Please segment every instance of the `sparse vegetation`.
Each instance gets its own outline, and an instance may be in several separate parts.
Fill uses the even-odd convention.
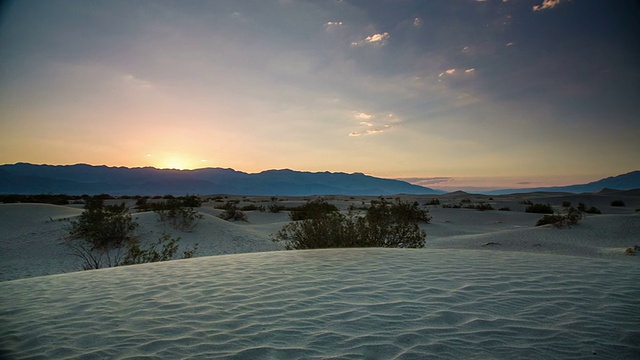
[[[544,215],[536,224],[536,226],[540,226],[549,224],[553,225],[558,228],[570,227],[576,225],[581,221],[582,217],[581,212],[576,209],[571,207],[565,209],[564,214],[560,214]]]
[[[432,198],[434,199],[430,199],[432,200],[425,205],[432,205],[436,206],[441,204],[440,200],[436,198]]]
[[[222,219],[229,221],[248,221],[246,214],[238,208],[236,203],[229,201],[224,205],[225,211],[218,216]]]
[[[72,255],[82,259],[81,269],[85,270],[158,261],[172,260],[178,250],[178,243],[180,239],[171,239],[168,235],[164,235],[156,244],[146,249],[141,249],[138,237],[133,234],[138,225],[132,217],[124,203],[117,205],[104,205],[104,199],[99,197],[86,199],[84,212],[75,220],[69,220],[70,227],[68,234],[63,239],[64,244],[70,249]],[[184,250],[183,257],[192,257],[197,249],[197,244],[196,248]],[[161,246],[161,250],[157,250],[156,246]]]
[[[535,203],[537,204],[531,204],[524,210],[528,213],[551,214],[554,214],[554,210],[552,206],[549,204],[545,204]]]
[[[178,251],[180,238],[173,238],[165,232],[158,241],[145,249],[142,248],[138,242],[134,242],[127,248],[127,252],[120,265],[129,265],[163,261],[168,261],[174,259]],[[192,258],[198,247],[198,243],[192,248],[184,250],[181,258],[183,259]]]
[[[409,203],[397,200],[394,204],[382,198],[373,201],[363,217],[352,211],[346,215],[326,205],[311,205],[306,209],[314,209],[310,217],[287,224],[276,234],[272,237],[273,241],[284,242],[287,249],[304,249],[350,247],[403,247],[418,248],[423,247],[427,235],[418,227],[418,221],[429,222],[431,218],[426,210],[420,209],[418,203]]]
[[[147,204],[147,207],[153,210],[158,216],[158,220],[162,222],[167,222],[176,229],[183,231],[192,231],[197,224],[198,220],[203,219],[203,215],[197,212],[192,206],[201,206],[201,199],[188,196],[183,198],[170,198],[166,201]]]
[[[334,205],[329,203],[321,197],[312,201],[308,201],[305,204],[295,208],[292,208],[290,214],[290,220],[295,221],[316,218],[330,212],[337,212],[338,208]]]
[[[610,205],[613,207],[624,207],[625,205],[625,203],[621,200],[615,200],[610,203]]]
[[[510,207],[505,207],[507,206],[503,207],[502,207],[497,210],[501,211],[511,211]]]

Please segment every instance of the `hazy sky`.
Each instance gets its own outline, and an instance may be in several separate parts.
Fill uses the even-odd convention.
[[[97,165],[174,167],[178,168],[229,167],[250,173],[275,168],[314,171],[361,172],[387,178],[409,178],[435,188],[502,185],[529,186],[587,181],[640,169],[640,6],[637,1],[583,0],[276,0],[156,1],[20,0],[3,5],[0,22],[0,163],[24,162],[58,164],[88,163]]]

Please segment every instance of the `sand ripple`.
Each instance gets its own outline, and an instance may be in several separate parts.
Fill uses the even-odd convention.
[[[640,358],[640,268],[636,262],[548,255],[482,251],[353,249],[347,250],[295,251],[220,256],[18,280],[0,283],[0,358],[143,358],[321,359],[528,358]]]

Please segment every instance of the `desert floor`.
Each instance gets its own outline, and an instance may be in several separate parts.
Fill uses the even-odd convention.
[[[495,209],[509,207],[511,211],[459,209],[430,206],[431,223],[421,225],[427,234],[426,249],[346,249],[283,251],[282,244],[272,242],[269,237],[290,221],[287,213],[248,211],[248,222],[227,222],[216,217],[223,211],[215,208],[227,200],[240,199],[240,206],[252,204],[269,206],[274,200],[268,197],[234,196],[205,202],[198,210],[205,216],[191,232],[181,232],[159,222],[153,212],[134,213],[142,241],[154,241],[165,231],[181,238],[181,247],[199,243],[198,258],[90,271],[76,271],[78,263],[59,242],[67,227],[63,219],[79,215],[83,205],[0,204],[0,323],[0,358],[134,358],[143,356],[153,358],[197,357],[208,358],[395,358],[399,359],[440,358],[640,358],[640,256],[625,255],[625,249],[640,245],[640,195],[634,192],[607,192],[586,195],[542,193],[490,197],[460,193],[435,196],[400,196],[424,204],[436,197],[443,204],[490,202]],[[568,229],[533,226],[543,215],[524,212],[524,200],[552,205],[560,211],[563,200],[597,207],[603,214],[587,214],[580,224]],[[342,209],[369,203],[372,197],[324,196]],[[288,206],[303,204],[308,198],[279,197],[274,202]],[[612,200],[624,200],[625,207],[610,206]]]

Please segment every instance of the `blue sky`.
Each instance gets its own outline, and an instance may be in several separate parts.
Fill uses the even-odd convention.
[[[24,1],[9,2],[3,6],[0,28],[0,163],[24,162],[58,164],[88,163],[115,166],[149,166],[179,168],[228,167],[247,172],[278,168],[312,171],[362,172],[380,177],[404,178],[436,188],[558,185],[593,180],[638,169],[640,154],[640,7],[635,1],[580,0],[449,0],[421,1],[399,0],[121,1]]]

